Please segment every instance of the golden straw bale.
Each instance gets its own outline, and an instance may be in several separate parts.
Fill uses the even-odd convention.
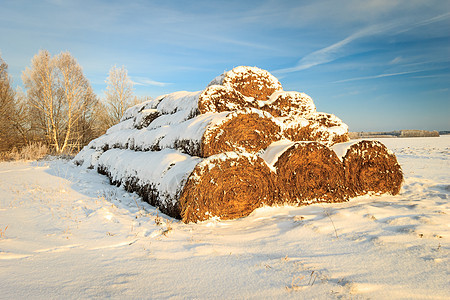
[[[346,184],[352,196],[364,195],[370,192],[378,193],[382,194],[387,193],[394,195],[399,194],[403,180],[403,174],[401,167],[398,163],[395,155],[380,142],[364,140],[350,146],[343,159],[345,174],[345,178]]]
[[[209,157],[197,165],[189,177],[181,195],[179,201],[182,219],[184,223],[203,221],[215,217],[225,220],[247,216],[255,209],[265,204],[269,205],[273,204],[276,194],[276,186],[274,182],[274,174],[267,165],[263,159],[255,155],[243,153],[228,152]]]
[[[212,112],[216,112],[233,111],[252,106],[250,104],[242,94],[231,87],[218,85],[213,85],[206,88],[200,95],[198,101],[198,108],[201,114]]]
[[[270,95],[277,91],[281,91],[282,87],[278,79],[267,71],[256,67],[239,66],[215,78],[209,85],[222,85],[230,87],[238,91],[245,96],[254,98],[256,101],[260,100],[264,101],[268,99]]]
[[[233,151],[244,151],[254,153],[266,148],[274,141],[280,139],[281,135],[281,128],[277,121],[268,113],[254,109],[249,108],[231,113],[221,122],[212,126],[208,127],[204,134],[202,139],[201,156],[206,157],[224,152]]]
[[[282,203],[302,205],[318,202],[340,202],[348,200],[344,179],[344,171],[343,164],[334,152],[329,148],[318,142],[297,142],[284,151],[278,158],[274,165],[276,169],[280,194],[280,199]]]
[[[293,92],[280,91],[273,93],[267,101],[260,101],[261,109],[270,113],[275,117],[304,117],[316,111],[316,108],[312,99],[307,94],[298,92]]]

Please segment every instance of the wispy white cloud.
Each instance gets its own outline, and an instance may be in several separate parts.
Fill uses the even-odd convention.
[[[450,17],[450,13],[447,13],[414,23],[402,23],[394,21],[370,26],[356,32],[352,34],[344,39],[324,48],[320,49],[309,54],[300,59],[296,66],[277,70],[273,73],[289,73],[304,70],[319,65],[328,63],[347,56],[350,54],[355,54],[359,52],[354,46],[351,50],[349,45],[354,42],[362,38],[385,34],[399,34],[411,30],[415,28],[444,20]],[[402,59],[400,56],[391,61],[391,63],[399,63]]]
[[[343,57],[348,55],[347,46],[354,41],[368,36],[372,36],[386,31],[390,28],[392,28],[392,24],[385,24],[383,25],[377,25],[366,28],[356,32],[342,40],[322,49],[313,52],[307,55],[300,60],[296,66],[289,68],[282,69],[274,71],[274,73],[288,73],[303,70],[319,65],[331,62],[335,60]]]
[[[168,83],[156,81],[149,78],[141,77],[132,77],[131,80],[133,84],[133,85],[144,86],[157,86],[162,87],[167,86],[172,84],[173,83]]]
[[[433,75],[429,75],[415,76],[411,77],[417,79],[434,78],[438,78],[449,77],[450,75],[450,74],[434,74]]]
[[[430,71],[428,70],[414,70],[416,71],[411,71],[392,73],[382,74],[370,76],[359,77],[346,79],[342,80],[335,81],[332,83],[341,83],[354,81],[365,80],[381,78],[388,77],[403,75],[409,74],[422,72],[426,71]]]
[[[389,64],[394,65],[392,64],[397,64],[405,60],[404,59],[402,56],[398,56],[396,57],[389,62]]]
[[[403,33],[411,30],[415,28],[428,25],[433,23],[442,21],[446,19],[450,18],[450,13],[446,13],[424,20],[420,21],[409,26],[405,28],[401,28],[395,33],[398,34]]]

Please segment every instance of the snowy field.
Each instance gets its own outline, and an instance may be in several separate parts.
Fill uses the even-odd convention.
[[[305,207],[259,208],[248,217],[231,221],[213,221],[187,225],[162,215],[135,195],[109,185],[108,179],[92,170],[87,171],[66,161],[10,162],[0,164],[0,299],[61,298],[160,298],[239,299],[244,298],[315,299],[450,299],[450,135],[437,138],[378,139],[395,153],[405,173],[405,180],[400,196],[364,196],[339,204],[318,204]]]

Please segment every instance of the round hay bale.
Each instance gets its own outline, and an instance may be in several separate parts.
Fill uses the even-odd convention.
[[[180,210],[182,219],[184,223],[203,221],[215,217],[217,217],[223,220],[243,217],[248,215],[255,209],[265,204],[270,205],[274,202],[274,198],[276,194],[276,187],[274,183],[274,175],[263,159],[255,155],[243,153],[227,152],[207,158],[197,165],[189,177],[179,199]]]
[[[242,151],[254,153],[266,148],[274,141],[280,139],[281,135],[281,127],[278,123],[269,113],[250,108],[231,113],[219,123],[209,126],[203,135],[202,139],[201,156],[206,157],[223,152],[234,151]]]
[[[260,100],[264,101],[268,99],[270,95],[277,91],[281,91],[282,87],[278,79],[265,70],[255,67],[239,66],[215,78],[209,85],[223,85],[234,89],[245,96],[254,98],[256,100]]]
[[[298,142],[291,146],[280,155],[274,165],[277,171],[281,202],[290,204],[303,205],[318,202],[341,202],[347,200],[347,194],[344,179],[344,170],[342,162],[332,150],[320,143],[316,142]]]
[[[198,102],[198,108],[201,114],[209,112],[215,112],[234,111],[242,109],[250,106],[250,104],[241,93],[230,87],[226,86],[217,85],[213,85],[208,87],[203,91],[199,97]]]
[[[349,141],[348,130],[348,125],[335,115],[321,112],[315,112],[305,117],[310,121],[310,126],[312,127],[315,140],[320,142],[330,147],[335,144]]]
[[[345,178],[346,184],[352,196],[364,195],[369,192],[380,193],[380,194],[387,193],[394,195],[399,194],[403,180],[403,173],[400,166],[397,161],[396,156],[381,143],[377,141],[370,141],[364,140],[350,146],[343,159],[345,174]]]
[[[319,126],[314,126],[311,122],[303,118],[287,118],[283,120],[283,137],[289,140],[294,141],[319,141],[320,137],[317,133],[315,128]]]
[[[343,124],[345,124],[341,119],[336,116],[332,114],[321,112],[315,112],[306,116],[306,119],[313,121],[325,127],[329,128],[343,126]]]
[[[161,115],[160,114],[157,109],[142,109],[134,118],[134,128],[139,129],[145,128],[157,118]]]
[[[283,137],[292,141],[317,141],[329,147],[337,143],[345,142],[349,140],[348,131],[348,126],[337,117],[331,114],[322,113],[314,112],[316,113],[309,114],[303,117],[299,116],[293,116],[282,118],[278,118],[276,119],[283,122]]]
[[[261,106],[262,104],[261,109],[270,113],[275,117],[288,117],[299,116],[301,117],[306,116],[315,112],[316,108],[313,101],[311,97],[304,93],[296,92],[290,92],[280,91],[272,94],[268,101],[260,102]]]

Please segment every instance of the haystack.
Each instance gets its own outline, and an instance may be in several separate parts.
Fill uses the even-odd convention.
[[[217,154],[230,151],[241,151],[252,153],[256,153],[265,148],[273,142],[281,137],[281,128],[277,121],[268,113],[251,108],[241,110],[232,112],[225,112],[217,114],[203,114],[182,123],[162,128],[158,131],[164,130],[168,132],[163,136],[157,134],[157,139],[153,139],[160,149],[167,148],[179,149],[183,152],[193,156],[206,157]],[[135,139],[135,146],[140,141],[138,135]],[[149,134],[153,134],[150,129]]]
[[[278,158],[274,164],[277,175],[281,202],[290,204],[303,205],[316,202],[341,202],[348,199],[344,179],[344,171],[343,164],[334,152],[329,148],[318,142],[297,142],[288,147]]]
[[[163,96],[162,96],[155,99],[151,99],[135,105],[127,109],[124,113],[120,120],[120,122],[122,122],[126,120],[132,119],[144,110],[152,109],[156,109],[157,106],[161,100]]]
[[[261,109],[270,113],[275,117],[279,118],[281,117],[283,118],[304,117],[313,113],[317,110],[312,99],[307,94],[298,92],[293,92],[279,91],[272,94],[267,101],[261,101],[259,102]]]
[[[395,194],[399,192],[403,174],[394,156],[380,144],[364,142],[351,147],[344,159],[344,164],[328,146],[348,141],[348,126],[334,115],[317,112],[313,100],[304,93],[283,91],[280,82],[267,71],[252,67],[238,67],[215,78],[204,91],[171,93],[137,105],[127,110],[119,123],[113,126],[102,136],[92,141],[74,158],[74,163],[89,168],[95,168],[100,173],[107,175],[112,183],[139,194],[143,199],[170,216],[181,219],[185,222],[196,222],[215,217],[222,219],[232,219],[248,215],[256,208],[262,205],[285,204],[304,205],[316,202],[340,202],[369,191]]]
[[[184,188],[179,200],[182,220],[186,223],[206,220],[212,217],[217,217],[223,220],[237,218],[249,215],[253,210],[265,204],[272,205],[276,195],[276,187],[274,183],[274,175],[262,158],[254,155],[242,153],[227,152],[222,154],[212,156],[198,164],[190,176]]]
[[[269,113],[251,108],[247,109],[231,112],[201,114],[184,122],[155,127],[153,123],[145,128],[131,128],[125,126],[121,129],[112,130],[113,127],[104,135],[90,142],[88,148],[99,150],[106,150],[115,148],[142,151],[157,151],[168,148],[177,149],[192,156],[206,157],[223,152],[234,151],[243,151],[254,153],[266,148],[270,144],[281,137],[281,126]],[[166,116],[160,116],[152,122],[158,124],[160,118]],[[131,119],[121,123],[133,121]]]
[[[234,112],[229,114],[223,121],[207,128],[202,138],[201,157],[207,157],[214,154],[231,151],[245,151],[251,153],[255,153],[268,147],[273,142],[281,138],[281,127],[271,115],[265,112],[249,108],[244,110]]]
[[[395,155],[390,151],[380,142],[364,140],[350,146],[343,159],[345,174],[345,182],[352,196],[363,195],[372,192],[381,194],[386,193],[397,195],[400,191],[403,180],[403,175],[401,167],[398,163]]]
[[[283,131],[284,137],[293,141],[315,141],[320,142],[329,147],[337,143],[345,142],[349,140],[348,131],[348,127],[342,120],[335,116],[336,115],[320,112],[313,112],[313,113],[306,115],[302,118],[297,117],[283,118],[284,125],[284,129]]]
[[[278,79],[268,72],[257,67],[239,66],[215,78],[209,85],[221,85],[232,88],[247,97],[252,97],[256,101],[260,100],[265,101],[276,91],[281,91],[282,87]]]
[[[203,91],[199,97],[198,104],[198,109],[201,114],[212,112],[234,111],[246,108],[251,106],[250,102],[239,92],[231,87],[218,85],[213,85],[208,87]]]
[[[232,219],[248,215],[255,209],[264,204],[273,204],[276,193],[276,187],[274,183],[274,175],[262,158],[255,155],[244,153],[227,152],[204,159],[192,157],[175,150],[167,149],[160,151],[136,152],[128,150],[112,149],[103,153],[99,159],[97,165],[98,172],[108,176],[112,184],[123,187],[130,192],[135,192],[144,198],[143,200],[158,208],[164,213],[172,217],[180,219],[187,223],[206,220],[212,217],[219,217],[223,219]]]
[[[322,135],[319,131],[326,131],[318,124],[316,124],[304,118],[292,117],[294,118],[283,118],[283,137],[292,141],[320,141],[324,140]]]
[[[193,157],[172,149],[165,149],[161,151],[151,151],[145,152],[122,149],[112,149],[104,152],[97,161],[96,167],[98,172],[107,176],[110,180],[111,184],[122,186],[128,191],[135,192],[143,198],[143,200],[158,208],[164,213],[175,218],[180,218],[180,211],[178,201],[180,195],[188,177],[197,164],[203,161],[199,158]]]

